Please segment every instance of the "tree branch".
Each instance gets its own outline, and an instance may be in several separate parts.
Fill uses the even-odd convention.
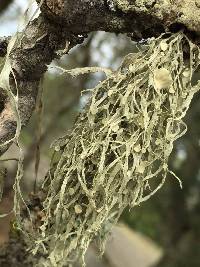
[[[200,5],[198,0],[188,0],[184,1],[180,0],[141,0],[139,4],[138,1],[128,0],[80,0],[76,1],[72,0],[45,0],[41,8],[44,14],[50,19],[58,23],[63,25],[75,33],[88,32],[100,30],[119,33],[132,33],[134,38],[140,39],[155,36],[165,31],[174,30],[179,30],[181,26],[196,35],[200,32],[200,23],[199,19],[200,13]],[[35,1],[40,2],[40,0]]]
[[[13,72],[15,76],[15,80],[11,75],[10,80],[11,91],[16,92],[16,86],[15,82],[16,80],[18,90],[19,98],[18,102],[21,121],[22,125],[26,125],[34,109],[38,90],[39,82],[46,69],[48,64],[56,57],[56,50],[60,49],[64,49],[67,40],[71,41],[71,46],[75,45],[78,41],[74,36],[63,31],[60,25],[55,25],[51,23],[41,15],[40,17],[31,22],[26,29],[21,40],[14,47],[9,55]],[[16,118],[12,108],[11,101],[8,96],[4,96],[4,100],[1,104],[2,110],[0,110],[0,155],[4,153],[10,144],[3,146],[1,145],[13,138],[15,136],[16,128]],[[4,56],[7,43],[7,39],[1,39],[0,46],[0,52],[2,56]],[[5,95],[4,91],[1,89],[0,99],[2,100],[3,93]]]

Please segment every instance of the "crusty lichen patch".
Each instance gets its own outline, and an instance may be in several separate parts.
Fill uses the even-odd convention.
[[[179,1],[183,3],[180,4],[180,15],[179,22],[187,26],[188,29],[192,31],[199,32],[200,32],[200,1],[198,0],[190,0],[186,1]]]
[[[117,8],[121,10],[126,13],[127,12],[139,12],[139,13],[143,12],[147,13],[152,16],[164,21],[164,23],[169,22],[169,26],[174,23],[179,23],[185,25],[186,28],[192,31],[199,32],[200,30],[200,23],[199,19],[200,15],[200,0],[184,0],[186,1],[178,0],[137,0],[133,1],[123,0],[113,0]]]
[[[115,2],[116,7],[124,12],[132,11],[143,12],[141,11],[151,12],[151,10],[156,4],[156,6],[160,6],[162,10],[165,7],[169,7],[171,3],[170,4],[170,0],[159,0],[161,1],[153,0],[137,0],[133,1],[123,0],[113,0],[113,2]]]
[[[62,15],[64,8],[64,0],[46,0],[46,4],[47,6],[53,14],[58,15]]]
[[[133,1],[123,0],[114,0],[116,7],[124,12],[131,11],[147,11],[148,8],[153,7],[153,6],[156,2],[156,0],[137,0]]]
[[[163,36],[157,39],[152,39],[143,51],[128,55],[117,72],[109,73],[106,80],[97,85],[92,94],[91,100],[85,110],[79,117],[72,132],[56,142],[54,146],[55,151],[50,169],[43,186],[47,196],[43,204],[43,217],[42,224],[31,237],[34,252],[41,251],[45,256],[37,266],[68,266],[81,257],[84,262],[84,256],[89,245],[95,239],[103,249],[103,245],[112,227],[117,221],[125,207],[133,207],[148,199],[161,188],[169,172],[168,165],[168,160],[173,148],[174,141],[185,133],[187,128],[182,120],[186,113],[194,94],[200,87],[192,87],[191,81],[193,75],[200,63],[200,49],[189,41],[181,32],[167,37]],[[78,75],[76,70],[74,75]],[[184,51],[188,51],[186,55]]]

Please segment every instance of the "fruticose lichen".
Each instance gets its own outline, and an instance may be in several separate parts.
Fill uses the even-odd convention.
[[[168,160],[173,148],[174,141],[186,133],[187,127],[182,120],[186,113],[195,92],[199,91],[199,86],[192,86],[192,78],[200,63],[200,50],[182,33],[163,35],[156,39],[151,39],[143,50],[127,56],[118,70],[108,74],[107,78],[96,86],[92,93],[91,99],[85,110],[78,118],[73,131],[55,143],[54,147],[55,151],[52,160],[51,167],[43,185],[43,189],[45,193],[45,199],[43,203],[43,218],[39,227],[28,235],[33,245],[32,249],[34,253],[40,252],[45,255],[37,266],[72,266],[73,262],[81,258],[84,266],[84,256],[91,242],[95,240],[103,250],[104,244],[112,227],[118,220],[125,207],[133,207],[150,198],[164,183],[167,175],[170,171],[168,167]]]

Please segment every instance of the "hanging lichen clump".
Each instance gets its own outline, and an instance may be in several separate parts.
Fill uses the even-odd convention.
[[[96,240],[102,248],[105,240],[112,227],[117,221],[122,212],[127,206],[131,208],[146,200],[156,192],[163,184],[168,173],[168,159],[172,151],[174,141],[185,133],[187,128],[182,120],[185,115],[194,94],[198,90],[198,86],[193,87],[191,83],[192,78],[200,63],[200,49],[195,45],[182,33],[178,33],[150,40],[143,50],[127,56],[119,69],[111,74],[93,90],[91,99],[85,110],[78,118],[73,131],[68,135],[55,143],[55,152],[52,160],[52,164],[43,186],[46,193],[46,198],[43,204],[43,219],[41,225],[33,235],[35,240],[33,252],[42,252],[45,256],[37,266],[68,266],[78,259],[83,258],[91,241]]]

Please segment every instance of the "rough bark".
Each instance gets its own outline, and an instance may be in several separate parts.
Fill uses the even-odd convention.
[[[138,1],[132,0],[81,0],[77,1],[69,0],[45,0],[42,6],[42,10],[47,17],[60,24],[65,25],[68,29],[74,33],[81,33],[99,30],[124,33],[129,32],[133,34],[133,37],[138,39],[145,38],[157,35],[165,31],[181,29],[180,27],[186,28],[187,30],[197,34],[200,30],[200,23],[199,19],[200,11],[200,0],[173,0],[175,1],[167,0],[142,0]]]
[[[73,47],[73,41],[76,43],[78,39],[64,31],[63,30],[60,25],[55,25],[51,23],[41,15],[40,17],[29,23],[21,39],[14,47],[9,55],[13,72],[15,76],[15,81],[12,76],[10,78],[10,83],[13,93],[16,93],[16,87],[15,82],[16,81],[18,89],[19,99],[18,103],[22,125],[26,125],[34,109],[40,80],[47,68],[47,66],[56,56],[56,50],[65,48],[67,40],[71,41]],[[14,137],[16,129],[16,120],[15,115],[12,109],[10,100],[3,90],[1,90],[1,102],[0,125],[0,145]],[[1,39],[0,48],[0,54],[3,56],[5,52],[5,48],[8,40]],[[0,146],[0,155],[5,152],[9,145],[4,146]]]

